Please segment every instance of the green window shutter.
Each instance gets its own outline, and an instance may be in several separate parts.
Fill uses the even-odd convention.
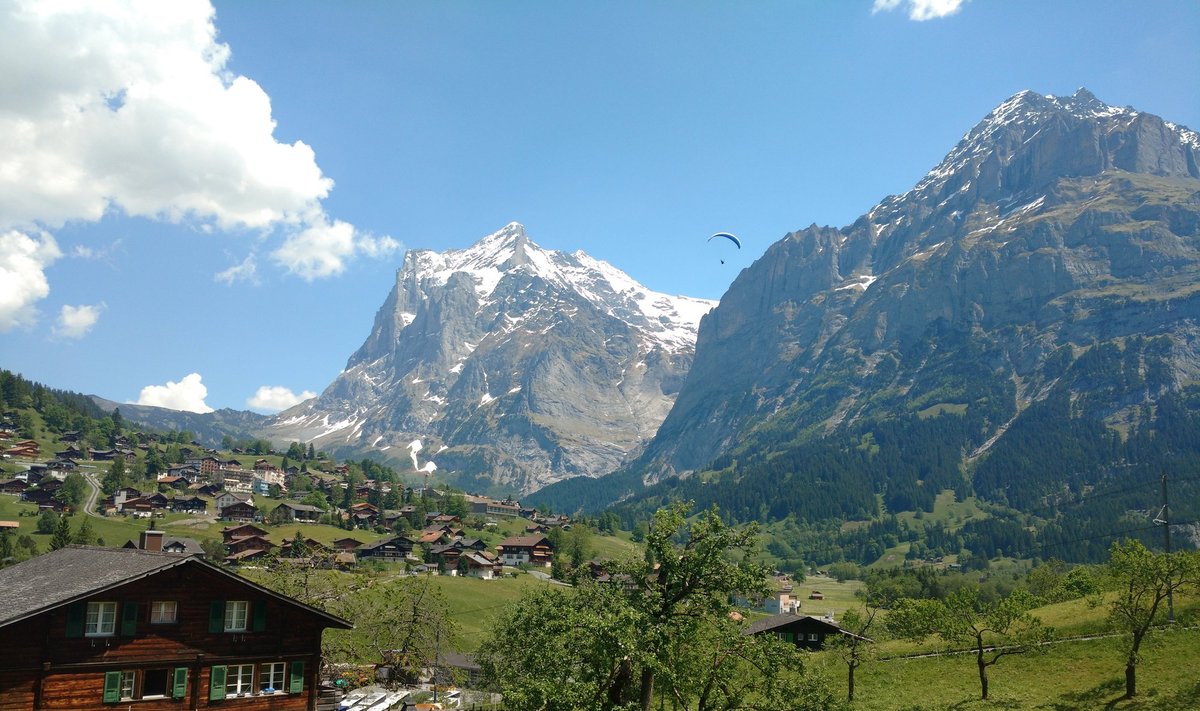
[[[105,672],[103,699],[103,703],[114,703],[120,701],[121,680],[122,672],[118,671]]]
[[[136,634],[139,606],[138,602],[124,602],[122,606],[121,636],[133,636]]]
[[[209,633],[219,633],[224,631],[225,601],[221,600],[213,600],[210,604]]]
[[[252,625],[251,630],[254,632],[263,632],[266,628],[266,611],[267,604],[265,600],[257,600],[252,603]]]
[[[86,617],[86,602],[78,602],[72,604],[67,607],[66,616],[66,636],[69,638],[77,638],[83,636]]]
[[[226,684],[227,666],[211,666],[210,681],[209,700],[222,700],[226,698]]]
[[[305,661],[292,661],[290,667],[289,685],[288,690],[290,694],[298,694],[303,692],[304,688]]]
[[[175,667],[173,673],[172,699],[181,699],[185,697],[188,674],[188,669],[185,667]]]

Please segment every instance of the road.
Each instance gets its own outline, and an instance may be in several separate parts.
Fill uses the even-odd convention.
[[[92,472],[83,472],[84,479],[88,484],[91,490],[83,509],[87,515],[98,518],[104,517],[95,511],[96,502],[100,498],[101,492],[100,486],[96,479],[96,474]]]

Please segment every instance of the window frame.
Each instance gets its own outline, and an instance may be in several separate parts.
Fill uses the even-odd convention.
[[[119,701],[131,701],[137,699],[137,670],[121,670]]]
[[[278,662],[264,662],[259,664],[257,687],[259,694],[286,693],[286,676],[287,666],[286,662],[280,661]],[[272,693],[265,690],[268,686],[273,689]]]
[[[83,632],[83,636],[87,638],[111,637],[116,635],[117,613],[117,601],[89,601],[86,606]],[[106,610],[108,613],[107,630],[104,630]]]
[[[254,694],[255,664],[232,664],[227,666],[225,685],[226,697],[240,697]]]
[[[230,600],[225,602],[224,619],[223,631],[227,633],[244,633],[249,631],[250,605],[249,601],[245,600]],[[240,620],[241,626],[237,626],[239,609],[240,611]]]
[[[151,602],[150,611],[150,624],[155,625],[170,625],[178,623],[178,602],[174,600],[156,600]],[[162,614],[164,610],[168,609],[169,605],[170,615],[169,620]]]
[[[819,637],[818,633],[814,632],[810,632],[808,635],[808,642],[815,642],[819,641]]]

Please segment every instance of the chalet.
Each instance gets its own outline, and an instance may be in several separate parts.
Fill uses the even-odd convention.
[[[218,518],[233,521],[243,521],[247,522],[256,521],[261,521],[263,517],[261,512],[253,502],[236,502],[218,510]]]
[[[222,484],[227,491],[233,492],[244,493],[252,491],[254,476],[253,472],[240,470],[220,470],[214,474],[214,479]]]
[[[551,567],[553,552],[549,539],[541,535],[510,537],[497,544],[496,549],[500,559],[504,565],[511,566],[526,564],[537,567]]]
[[[26,490],[22,496],[24,501],[38,505],[42,509],[52,509],[56,511],[64,511],[66,508],[65,504],[55,497],[56,491],[39,486],[39,487]]]
[[[22,495],[29,487],[28,481],[17,479],[6,479],[0,481],[0,494]]]
[[[350,623],[255,584],[196,557],[148,550],[70,546],[0,570],[0,586],[9,596],[0,612],[0,672],[1,706],[6,709],[125,708],[131,704],[143,711],[214,708],[246,708],[299,711],[316,707],[322,631],[327,628],[350,629]]]
[[[353,551],[362,545],[362,542],[350,537],[345,537],[333,541],[332,544],[334,550],[343,551]]]
[[[190,486],[190,482],[185,478],[181,476],[167,474],[158,477],[156,481],[157,485],[161,487],[166,487],[180,491],[184,491]]]
[[[47,470],[53,474],[58,474],[65,475],[74,472],[77,468],[76,462],[70,459],[64,458],[57,458],[51,460],[46,463]]]
[[[761,619],[744,628],[744,634],[772,634],[800,648],[811,650],[823,649],[827,638],[843,635],[854,637],[858,636],[837,625],[836,621],[829,617],[822,618],[785,613]],[[867,641],[872,641],[866,638],[858,637]]]
[[[70,446],[65,449],[55,452],[55,457],[62,459],[68,459],[76,461],[86,459],[84,451],[74,446]]]
[[[814,600],[823,600],[824,596],[822,592],[813,589],[807,599]]]
[[[207,501],[199,496],[181,496],[172,500],[171,507],[173,511],[178,512],[203,513],[207,513]]]
[[[40,455],[40,446],[35,440],[24,440],[16,443],[5,450],[4,453],[12,457],[16,457],[30,459],[38,458]]]
[[[74,443],[80,441],[82,437],[79,431],[68,431],[59,436],[56,441],[59,442]]]
[[[492,558],[487,553],[475,552],[464,552],[458,563],[458,567],[465,575],[486,580],[495,579],[502,575],[503,564],[499,561]]]
[[[223,542],[227,544],[234,539],[250,536],[268,536],[268,531],[251,524],[244,524],[237,526],[224,528],[221,532]]]
[[[122,547],[128,549],[140,549],[144,550],[153,549],[168,553],[192,555],[203,555],[204,551],[202,545],[194,539],[182,537],[165,537],[161,531],[147,530],[141,533],[138,542],[129,539]],[[155,535],[159,537],[158,542],[154,542]]]
[[[316,553],[324,552],[328,550],[327,546],[315,539],[311,538],[302,538],[306,556],[310,556]],[[282,543],[279,547],[279,552],[281,556],[288,557],[298,557],[297,553],[294,549],[295,538],[289,538]]]
[[[272,521],[281,522],[307,522],[316,523],[324,512],[316,506],[286,502],[282,502],[272,512],[271,517]]]
[[[236,503],[253,503],[253,497],[250,493],[241,492],[223,491],[214,496],[214,504],[218,510]]]
[[[235,563],[266,555],[278,546],[262,536],[247,536],[234,539],[226,543],[227,554],[225,558],[226,562]]]
[[[155,492],[156,493],[144,495],[140,497],[126,499],[117,506],[121,512],[149,512],[166,509],[172,503],[163,494]]]
[[[214,498],[222,492],[221,488],[218,484],[212,483],[206,483],[202,484],[198,483],[194,483],[188,487],[192,493],[198,495],[214,497]]]
[[[396,562],[403,561],[411,555],[416,542],[404,536],[393,536],[362,545],[355,551],[359,559],[369,558],[387,562]]]

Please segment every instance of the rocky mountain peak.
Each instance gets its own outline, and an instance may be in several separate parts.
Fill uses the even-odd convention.
[[[540,248],[515,221],[466,248],[443,251],[410,250],[364,344],[348,359],[346,370],[314,401],[278,415],[269,435],[274,439],[306,441],[385,453],[415,439],[438,445],[436,462],[440,468],[497,480],[511,490],[528,491],[564,476],[605,474],[642,447],[666,415],[691,362],[698,323],[715,302],[653,292],[611,265],[580,252],[568,253]]]

